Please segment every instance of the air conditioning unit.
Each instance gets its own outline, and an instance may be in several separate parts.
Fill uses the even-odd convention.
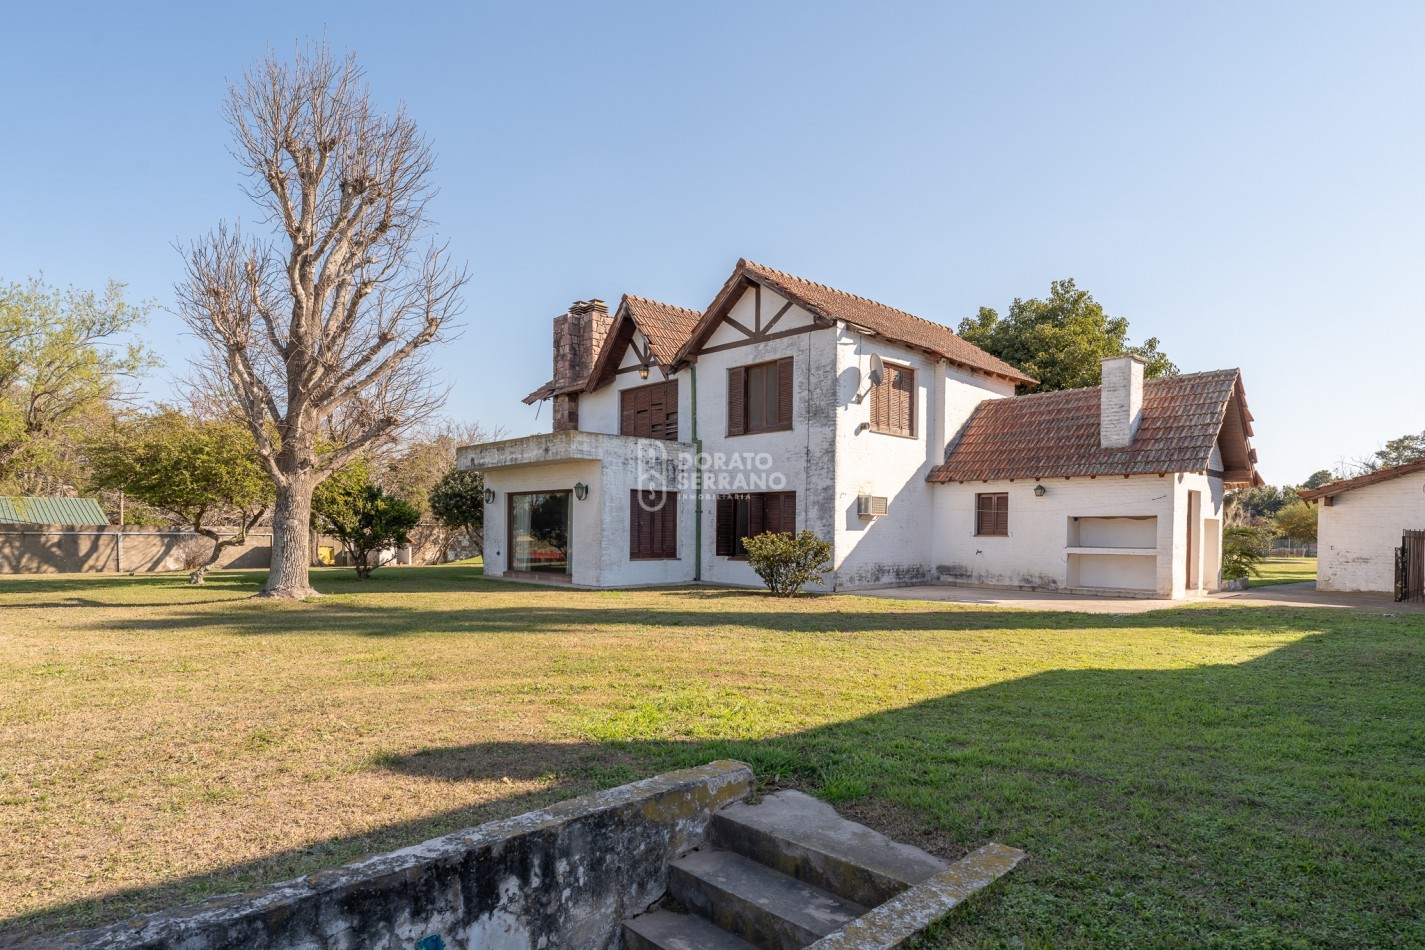
[[[857,499],[857,515],[863,519],[874,519],[887,515],[888,499],[884,496],[859,495]]]

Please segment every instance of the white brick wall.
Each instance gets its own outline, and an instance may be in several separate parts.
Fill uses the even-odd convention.
[[[1125,448],[1131,445],[1141,422],[1143,394],[1143,361],[1136,356],[1124,355],[1103,360],[1101,378],[1101,443],[1104,448]]]
[[[951,367],[948,363],[880,338],[842,327],[837,336],[835,559],[835,584],[838,589],[893,584],[919,583],[933,580],[932,536],[927,527],[934,519],[935,492],[924,479],[932,466],[942,461],[948,433],[956,433],[983,399],[1013,395],[1013,384]],[[865,379],[873,352],[889,362],[911,366],[916,372],[915,416],[917,437],[910,439],[859,428],[870,421],[871,400]],[[860,493],[888,497],[887,515],[874,520],[864,520],[857,515],[856,502]],[[866,394],[858,403],[857,392]]]
[[[1205,563],[1216,550],[1207,534],[1220,534],[1221,481],[1198,475],[1045,479],[1045,496],[1034,495],[1035,482],[1025,480],[941,485],[935,486],[933,562],[938,579],[962,583],[1057,589],[1081,587],[1106,587],[1147,590],[1161,597],[1184,597],[1187,583],[1188,492],[1200,492],[1200,513],[1193,547],[1204,589],[1216,588],[1219,563]],[[1156,518],[1152,555],[1113,555],[1111,547],[1090,555],[1073,551],[1102,544],[1104,537],[1072,537],[1074,518]],[[1006,538],[975,535],[976,493],[1005,492],[1009,497],[1009,534]],[[1143,540],[1126,527],[1114,545],[1139,547]],[[1071,556],[1077,561],[1077,577],[1071,567]]]
[[[1335,497],[1330,507],[1320,503],[1318,537],[1318,589],[1334,591],[1392,591],[1394,586],[1394,549],[1399,547],[1405,529],[1425,529],[1425,473],[1416,473],[1348,491]]]

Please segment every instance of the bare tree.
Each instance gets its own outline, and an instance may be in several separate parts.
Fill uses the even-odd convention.
[[[379,113],[353,56],[335,57],[324,44],[309,44],[287,65],[271,54],[230,85],[224,112],[236,140],[231,152],[248,177],[247,193],[274,226],[271,240],[254,239],[225,224],[186,249],[186,281],[178,287],[180,315],[208,346],[194,373],[199,387],[220,393],[253,434],[263,465],[275,483],[272,567],[262,595],[298,599],[315,594],[309,584],[311,499],[315,486],[337,469],[440,409],[445,393],[430,383],[425,356],[458,316],[466,272],[449,264],[446,246],[427,239],[433,155],[404,109]]]

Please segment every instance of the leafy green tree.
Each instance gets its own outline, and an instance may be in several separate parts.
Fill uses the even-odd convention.
[[[367,579],[379,564],[372,561],[372,555],[390,546],[410,543],[409,533],[419,522],[420,512],[408,502],[386,493],[371,481],[369,466],[363,461],[356,461],[339,470],[317,486],[313,498],[312,527],[337,539],[351,558],[359,579]]]
[[[1224,580],[1237,580],[1260,575],[1259,563],[1267,558],[1270,548],[1266,529],[1245,525],[1235,525],[1223,529],[1223,543],[1222,576]]]
[[[1226,501],[1229,522],[1255,524],[1272,519],[1288,502],[1296,497],[1294,490],[1267,485],[1238,490],[1228,493]]]
[[[213,542],[212,552],[190,574],[190,583],[200,585],[225,548],[246,545],[249,533],[272,507],[273,485],[258,460],[252,436],[244,425],[229,421],[196,419],[170,408],[121,426],[95,440],[89,447],[92,488],[120,492],[172,518],[176,523]],[[232,533],[221,533],[215,526],[228,522],[236,528]]]
[[[1407,434],[1386,442],[1383,448],[1376,451],[1373,456],[1373,469],[1392,467],[1405,464],[1425,458],[1425,430],[1417,434]]]
[[[1336,479],[1331,471],[1323,469],[1315,472],[1302,484],[1301,488],[1309,490],[1319,488]]]
[[[1313,544],[1317,543],[1318,507],[1298,499],[1294,499],[1283,507],[1273,519],[1276,531],[1278,535],[1300,544]]]
[[[964,319],[956,331],[962,338],[1040,380],[1037,386],[1020,388],[1026,392],[1050,391],[1099,385],[1102,358],[1132,352],[1146,359],[1145,376],[1149,378],[1176,375],[1179,370],[1158,348],[1158,338],[1150,338],[1135,346],[1128,343],[1129,323],[1125,317],[1109,317],[1088,292],[1078,289],[1072,279],[1052,282],[1048,299],[1015,299],[1004,318],[994,309],[982,307],[976,317]]]
[[[464,531],[476,552],[483,554],[484,486],[482,473],[473,470],[452,468],[433,486],[428,495],[430,511],[435,518],[450,531]]]
[[[23,489],[23,478],[64,455],[82,421],[128,392],[135,379],[157,361],[140,343],[123,340],[145,321],[151,304],[126,302],[123,283],[110,282],[103,292],[55,288],[38,276],[25,282],[0,285],[0,487]]]
[[[821,581],[831,562],[831,545],[807,529],[798,534],[770,532],[743,539],[749,564],[762,580],[772,594],[785,597],[795,597],[806,584]]]

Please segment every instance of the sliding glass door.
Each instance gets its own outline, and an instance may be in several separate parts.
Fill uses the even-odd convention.
[[[569,541],[570,535],[570,492],[566,491],[512,493],[509,497],[509,570],[519,572],[530,572],[568,575],[570,571]]]

